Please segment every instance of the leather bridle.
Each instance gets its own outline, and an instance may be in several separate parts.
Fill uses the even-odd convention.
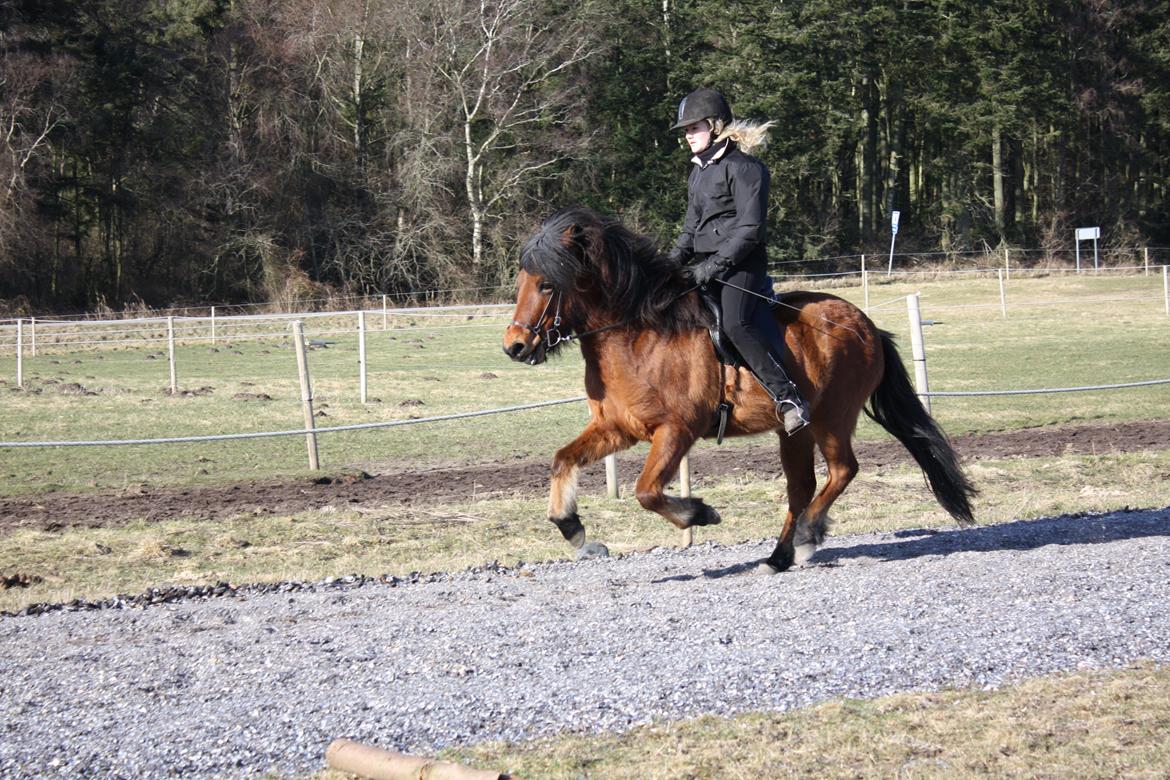
[[[561,315],[562,293],[558,288],[550,294],[543,310],[534,323],[530,324],[523,323],[513,319],[511,324],[522,328],[535,336],[540,336],[540,326],[545,320],[555,297],[556,306],[551,327],[546,328],[543,336],[546,351],[550,350],[558,344],[569,339],[562,336],[559,329],[562,323]]]

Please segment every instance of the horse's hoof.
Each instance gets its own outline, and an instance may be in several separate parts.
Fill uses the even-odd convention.
[[[580,547],[577,554],[577,560],[585,560],[597,558],[604,558],[609,556],[609,550],[605,544],[598,542],[590,542]]]
[[[716,525],[721,523],[721,517],[717,511],[708,505],[702,504],[691,519],[688,527]]]
[[[780,570],[767,561],[763,561],[756,566],[753,570],[753,574],[769,576],[779,574]]]
[[[794,561],[796,566],[803,566],[808,563],[818,549],[816,544],[806,543],[807,544],[796,545],[794,553]]]
[[[562,535],[570,544],[575,549],[579,549],[585,544],[586,532],[584,527],[575,512],[566,518],[549,518],[550,522],[557,526]]]

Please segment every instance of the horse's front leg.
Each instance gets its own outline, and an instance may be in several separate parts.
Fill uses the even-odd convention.
[[[721,520],[719,513],[699,499],[671,496],[664,492],[666,485],[676,476],[681,461],[696,440],[688,430],[663,426],[654,432],[649,453],[636,487],[637,500],[645,509],[658,513],[680,529],[696,526],[718,524]]]
[[[577,512],[577,493],[579,468],[633,445],[634,440],[611,426],[593,421],[571,442],[557,451],[554,457],[551,476],[548,518],[574,548],[581,548],[585,543],[586,534]]]

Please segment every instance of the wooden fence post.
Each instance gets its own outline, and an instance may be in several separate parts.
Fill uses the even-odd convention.
[[[861,256],[861,271],[864,301],[864,311],[868,313],[869,305],[869,295],[868,272],[866,266],[866,257],[863,253]]]
[[[1166,314],[1170,316],[1170,274],[1167,273],[1170,266],[1163,265],[1162,270],[1164,294],[1164,301]]]
[[[918,396],[926,410],[929,414],[931,409],[924,343],[919,302],[919,294],[915,293],[907,297],[908,310],[915,376],[915,380]]]
[[[210,309],[211,329],[211,336],[210,340],[212,345],[215,345],[216,341],[216,307],[212,306]]]
[[[1006,296],[1004,275],[1004,271],[999,271],[998,274],[999,289],[1002,319],[1007,319]]]
[[[18,318],[16,324],[17,324],[16,341],[16,383],[18,388],[23,388],[23,319]]]
[[[302,321],[298,320],[292,323],[301,393],[302,404],[304,416],[309,465],[310,470],[319,470],[319,465],[315,421],[313,411],[311,385],[308,368],[305,341]]]
[[[37,357],[36,319],[34,316],[30,320],[30,351],[31,357]]]
[[[366,348],[366,332],[365,311],[358,311],[358,335],[359,357],[360,391],[360,401],[363,405],[367,403],[367,371]]]
[[[687,498],[691,496],[691,477],[688,452],[681,460],[679,469],[680,487],[680,493],[682,497]],[[694,526],[682,530],[682,547],[690,547],[694,541]]]
[[[168,356],[169,366],[169,386],[171,395],[177,394],[177,379],[175,353],[174,332],[174,316],[167,316],[167,323]]]
[[[616,499],[620,497],[619,485],[618,484],[616,457],[613,453],[605,457],[605,465],[607,492],[609,498]]]

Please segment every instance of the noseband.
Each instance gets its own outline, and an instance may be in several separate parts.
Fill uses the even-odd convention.
[[[544,321],[555,298],[556,304],[552,325],[544,331],[545,350],[550,350],[558,344],[569,339],[562,336],[559,330],[562,323],[561,314],[562,293],[558,288],[549,298],[543,310],[535,322],[531,324],[522,323],[513,319],[511,324],[523,328],[535,336],[540,336],[539,326]]]

